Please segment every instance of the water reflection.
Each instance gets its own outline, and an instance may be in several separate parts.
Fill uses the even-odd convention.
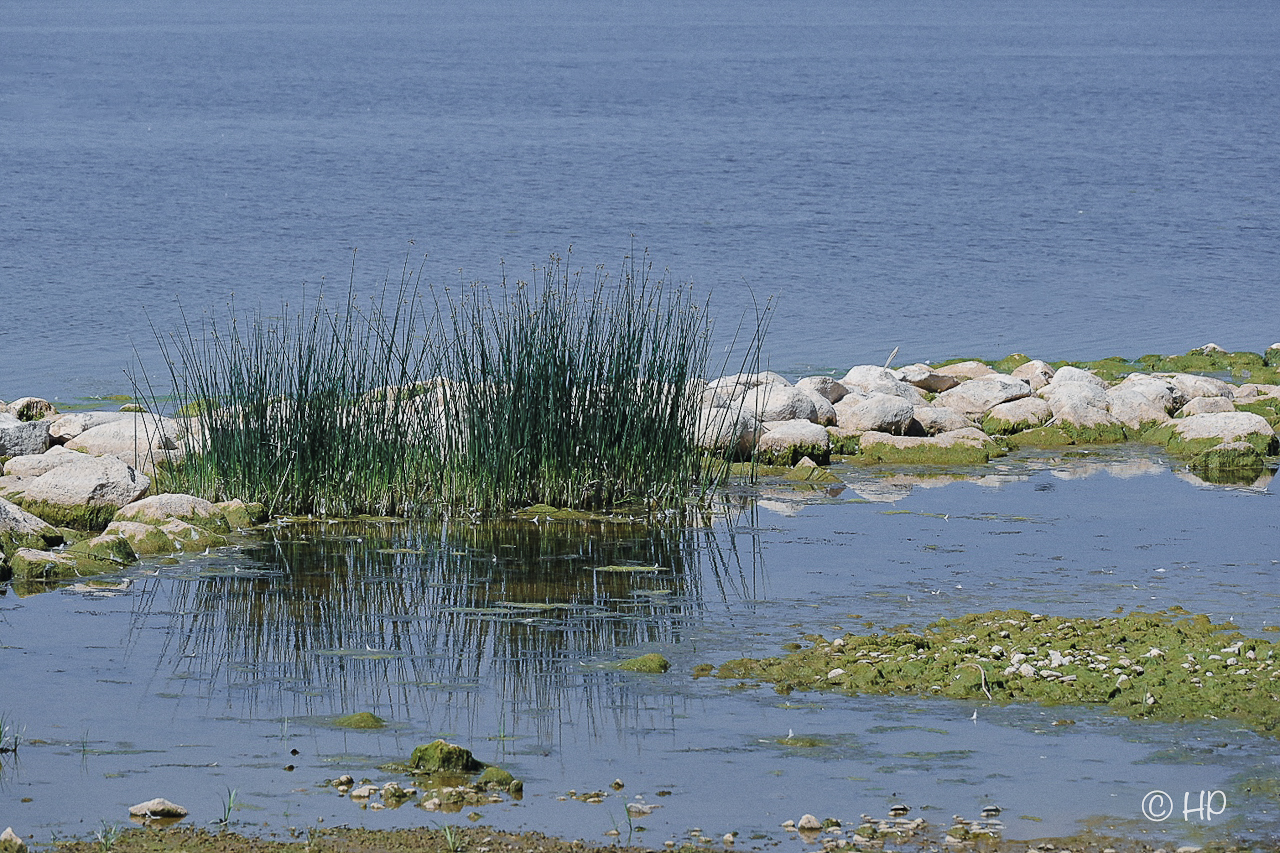
[[[425,722],[440,730],[484,730],[486,723],[475,716],[492,702],[494,735],[533,735],[548,748],[557,741],[556,728],[567,716],[623,707],[617,688],[624,676],[608,664],[644,651],[677,645],[709,608],[749,614],[762,574],[758,543],[744,554],[724,528],[542,520],[486,524],[377,521],[288,523],[273,527],[262,541],[138,599],[137,617],[168,613],[160,675],[191,689],[207,680],[224,687],[232,712],[242,717],[322,717],[367,709],[395,721]],[[162,588],[173,599],[166,604],[153,600]]]

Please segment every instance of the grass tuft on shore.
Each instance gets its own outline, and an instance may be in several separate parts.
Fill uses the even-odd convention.
[[[209,317],[158,337],[170,370],[178,411],[194,418],[195,452],[161,470],[159,487],[219,500],[233,498],[262,502],[271,513],[422,516],[434,510],[496,513],[536,504],[585,509],[673,507],[708,491],[728,473],[724,460],[701,452],[693,444],[700,384],[707,367],[711,326],[706,305],[695,302],[691,290],[654,276],[647,257],[626,259],[618,277],[574,271],[555,254],[526,281],[464,284],[458,289],[419,286],[422,273],[406,264],[398,287],[385,283],[380,298],[357,306],[353,279],[344,300],[332,304],[323,293],[296,310],[286,304],[276,317],[258,311],[220,321]],[[757,361],[769,311],[759,312],[742,364]]]

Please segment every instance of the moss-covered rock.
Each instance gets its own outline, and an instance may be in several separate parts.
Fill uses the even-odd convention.
[[[74,543],[67,549],[67,553],[79,555],[119,566],[129,565],[137,561],[138,557],[128,539],[119,533],[104,533],[97,536],[82,539]]]
[[[367,730],[384,728],[386,724],[384,720],[370,712],[357,712],[334,719],[334,725],[344,728],[353,729],[363,729]]]
[[[125,521],[135,521],[159,526],[170,520],[177,519],[211,532],[228,533],[229,526],[223,512],[209,501],[188,494],[164,493],[143,498],[121,507],[114,516],[114,520]]]
[[[7,560],[13,578],[18,581],[53,581],[101,574],[118,568],[118,564],[86,554],[79,554],[69,551],[45,551],[21,547]]]
[[[118,535],[127,540],[137,556],[151,556],[171,553],[181,550],[168,534],[156,526],[133,521],[114,521],[104,530],[104,535]]]
[[[1194,458],[1224,443],[1242,441],[1248,443],[1262,456],[1273,455],[1277,450],[1277,438],[1274,430],[1261,415],[1245,412],[1195,415],[1159,426],[1142,434],[1142,440],[1154,444],[1165,446],[1171,455],[1184,459]]]
[[[1027,397],[1021,399],[998,404],[989,411],[982,422],[982,430],[989,435],[1008,435],[1040,427],[1052,418],[1052,409],[1045,400],[1037,397]]]
[[[834,484],[842,481],[827,469],[817,465],[806,457],[784,474],[784,478],[791,481],[824,484]]]
[[[654,676],[671,669],[671,662],[655,651],[648,654],[643,654],[639,657],[632,657],[625,661],[618,662],[618,669],[630,672],[648,672]]]
[[[413,751],[408,765],[415,772],[427,774],[444,773],[471,774],[482,770],[487,766],[482,762],[478,761],[468,749],[438,739],[430,743],[418,746]]]
[[[247,529],[266,522],[267,516],[265,508],[261,503],[247,503],[239,499],[232,500],[215,503],[214,506],[222,515],[230,529],[235,530]]]
[[[1018,353],[1014,353],[994,362],[988,362],[992,368],[998,372],[1006,374],[1010,374],[1017,368],[1032,361],[1030,357],[1024,354]]]
[[[1008,453],[1004,445],[974,427],[942,433],[937,436],[920,437],[912,436],[892,436],[880,433],[867,433],[862,436],[856,461],[873,464],[936,465],[979,465]]]
[[[622,661],[617,664],[618,668],[625,671],[654,674],[666,673],[670,668],[670,663],[665,657],[656,653],[652,653]]]
[[[484,788],[509,790],[516,781],[511,773],[499,767],[491,765],[486,767],[476,782],[477,786]]]
[[[189,552],[202,551],[210,548],[223,546],[227,544],[227,538],[221,534],[189,523],[178,519],[172,519],[158,526],[174,543],[181,550]]]

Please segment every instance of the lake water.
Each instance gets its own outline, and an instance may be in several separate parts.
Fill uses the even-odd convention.
[[[521,271],[572,245],[575,264],[616,268],[633,245],[711,298],[721,342],[754,300],[778,297],[765,358],[791,376],[865,363],[1026,352],[1049,359],[1180,352],[1207,342],[1258,352],[1280,339],[1274,313],[1280,265],[1280,5],[1265,0],[1117,2],[692,2],[678,5],[565,2],[226,2],[0,3],[0,399],[35,393],[67,405],[128,391],[133,358],[164,381],[153,334],[228,305],[273,307],[349,281],[365,295],[410,263],[438,286]],[[43,840],[124,821],[124,807],[159,794],[184,803],[203,824],[235,788],[240,826],[419,825],[466,818],[416,810],[364,811],[316,783],[345,772],[386,779],[378,765],[445,734],[527,780],[525,800],[481,809],[486,821],[596,839],[624,820],[623,796],[659,803],[641,843],[686,837],[689,827],[782,837],[777,825],[807,812],[853,819],[903,801],[934,824],[996,803],[1017,838],[1073,832],[1088,822],[1180,841],[1278,832],[1275,743],[1226,724],[1140,724],[1078,708],[1057,728],[1060,709],[738,691],[689,670],[745,653],[769,654],[809,630],[837,631],[1005,607],[1081,615],[1181,605],[1258,631],[1280,620],[1274,487],[1212,488],[1181,480],[1161,458],[1124,450],[1073,461],[1021,457],[957,482],[843,472],[842,493],[766,493],[738,523],[674,537],[644,530],[463,532],[291,527],[228,551],[125,577],[119,590],[0,596],[0,714],[28,740],[0,763],[0,822]],[[1142,820],[1143,794],[1224,790],[1229,812],[1211,825]],[[620,655],[652,650],[672,658],[671,678],[622,675],[603,666]],[[595,559],[654,560],[674,571],[630,578],[588,571]],[[381,733],[339,732],[332,715],[369,709],[392,721]],[[617,779],[627,787],[598,806],[557,798]],[[817,740],[811,749],[778,744],[790,731]]]
[[[821,491],[772,486],[728,525],[689,530],[560,522],[508,526],[306,523],[283,525],[226,551],[131,571],[112,588],[71,587],[35,596],[0,595],[0,659],[6,687],[0,710],[27,738],[16,756],[0,755],[0,818],[41,840],[123,822],[127,806],[161,794],[187,806],[196,824],[218,818],[229,790],[236,790],[238,827],[256,833],[343,822],[383,828],[464,821],[473,810],[488,824],[601,840],[616,825],[627,831],[624,802],[638,796],[661,807],[640,821],[646,846],[685,838],[694,826],[715,838],[737,830],[745,848],[786,839],[781,823],[810,813],[853,821],[901,802],[935,826],[999,805],[1007,837],[1033,838],[1078,832],[1087,825],[1180,843],[1280,833],[1273,785],[1280,772],[1275,742],[1228,722],[1138,723],[1093,709],[795,692],[788,696],[693,674],[695,665],[769,654],[813,631],[833,636],[1008,606],[1077,617],[1185,606],[1257,634],[1280,620],[1276,499],[1265,483],[1228,489],[1189,482],[1147,451],[1117,448],[1066,460],[1024,453],[976,471],[927,476],[837,467],[845,486]],[[406,758],[414,746],[444,735],[526,780],[524,799],[448,814],[417,808],[367,811],[320,783],[346,773],[380,783],[408,779],[379,765]],[[1146,792],[1222,791],[1227,806],[1217,818],[1147,822],[1140,809]],[[664,677],[617,672],[610,663],[654,650],[674,664]],[[332,720],[354,711],[372,711],[390,723],[384,731],[343,731]],[[611,795],[594,806],[567,797],[596,789]],[[662,567],[632,574],[600,570],[618,563]],[[790,735],[813,740],[806,747],[779,743]]]
[[[960,355],[999,357],[1016,350],[1051,359],[1181,352],[1209,341],[1258,352],[1275,341],[1280,171],[1280,7],[1265,0],[1022,4],[1011,0],[821,3],[750,0],[660,5],[580,2],[362,3],[358,12],[336,2],[0,2],[0,399],[32,394],[66,400],[131,390],[124,372],[136,351],[153,373],[161,371],[152,333],[209,309],[297,301],[303,283],[345,287],[357,246],[356,287],[367,292],[427,252],[427,281],[496,280],[501,259],[516,273],[571,245],[578,263],[616,269],[632,243],[711,298],[725,335],[755,298],[779,297],[767,354],[771,367],[794,374],[884,360],[898,346],[898,363]]]

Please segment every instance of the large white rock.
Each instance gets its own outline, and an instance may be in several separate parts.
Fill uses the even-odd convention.
[[[807,419],[815,423],[826,426],[836,424],[837,418],[833,404],[824,397],[804,389],[798,389],[808,397],[814,405],[815,414]]]
[[[978,448],[994,444],[994,439],[976,427],[968,427],[963,429],[948,431],[935,436],[906,436],[867,432],[860,435],[860,446],[864,452],[878,444],[891,446],[900,450],[930,447],[939,448],[947,448],[961,446]]]
[[[749,390],[763,385],[776,384],[787,386],[792,385],[786,378],[772,371],[756,373],[743,373],[724,376],[708,382],[701,396],[701,405],[705,407],[721,407],[741,397]]]
[[[1128,427],[1136,429],[1151,424],[1161,424],[1170,419],[1168,411],[1162,403],[1163,398],[1150,396],[1138,388],[1118,386],[1107,391],[1107,410],[1113,418]]]
[[[1081,382],[1090,384],[1100,389],[1104,389],[1108,386],[1104,379],[1097,376],[1090,371],[1068,365],[1057,369],[1050,384]]]
[[[965,414],[978,415],[986,412],[996,405],[1029,396],[1031,392],[1029,385],[1021,380],[996,374],[982,378],[967,380],[955,387],[938,395],[933,404],[939,406],[944,406]]]
[[[1003,429],[1018,431],[1037,428],[1048,422],[1052,416],[1052,411],[1048,402],[1039,397],[1029,396],[995,405],[986,416],[1008,426]]]
[[[811,376],[803,378],[796,383],[796,387],[811,395],[819,396],[833,404],[840,401],[848,392],[845,386],[837,380],[827,376]]]
[[[830,437],[825,428],[806,420],[788,420],[764,423],[766,430],[758,439],[756,445],[756,454],[769,460],[778,461],[794,464],[795,459],[786,462],[788,458],[797,455],[819,457],[814,461],[823,462],[830,456]]]
[[[1042,360],[1032,360],[1017,367],[1009,374],[1013,377],[1027,382],[1033,391],[1037,391],[1051,382],[1055,374],[1054,368]]]
[[[903,367],[894,371],[898,379],[926,391],[933,393],[938,393],[954,387],[962,381],[961,377],[939,373],[927,365],[918,363]]]
[[[1182,402],[1178,390],[1167,379],[1146,374],[1135,373],[1128,376],[1118,384],[1108,389],[1108,397],[1120,392],[1127,394],[1136,394],[1145,398],[1168,414],[1172,414]]]
[[[183,425],[172,419],[151,414],[129,413],[130,417],[101,424],[87,429],[66,443],[68,449],[79,450],[94,456],[111,455],[138,469],[150,468],[157,460],[175,456],[185,432]]]
[[[858,393],[866,398],[878,393],[900,397],[914,405],[925,404],[925,399],[917,388],[901,380],[889,369],[872,365],[862,365],[851,368],[840,382],[849,393]]]
[[[973,427],[973,423],[969,418],[953,409],[939,406],[914,406],[913,411],[914,419],[926,435],[936,435],[946,432]]]
[[[6,500],[0,497],[0,534],[8,534],[20,540],[35,536],[40,537],[50,544],[58,544],[63,538],[52,525]]]
[[[1229,399],[1234,399],[1234,390],[1230,384],[1216,378],[1184,373],[1173,373],[1171,374],[1156,374],[1161,378],[1165,379],[1176,388],[1180,399],[1176,402],[1180,406],[1192,399],[1200,397],[1223,397]]]
[[[0,456],[16,456],[42,453],[49,447],[51,440],[49,434],[48,421],[43,420],[23,421],[13,414],[6,412],[0,412]]]
[[[848,396],[835,406],[838,427],[845,431],[873,431],[902,435],[907,432],[914,417],[914,405],[909,401],[897,396],[881,393],[875,393],[864,400],[851,400]]]
[[[1177,413],[1178,418],[1201,414],[1224,413],[1236,411],[1234,402],[1226,397],[1216,396],[1206,396],[1191,398]]]
[[[26,850],[26,846],[25,842],[11,827],[7,827],[0,835],[0,849],[9,853],[22,853]]]
[[[1039,396],[1048,401],[1055,415],[1062,410],[1084,406],[1106,411],[1108,401],[1105,386],[1083,381],[1063,380],[1059,378],[1067,368],[1062,368],[1055,377],[1054,381],[1037,392]]]
[[[85,454],[69,450],[60,445],[55,445],[42,453],[17,456],[7,461],[4,466],[4,474],[8,476],[35,477],[61,465],[85,458]]]
[[[1276,436],[1275,432],[1263,416],[1250,412],[1219,413],[1197,414],[1173,421],[1174,429],[1183,439],[1216,438],[1226,441],[1241,439],[1251,435]]]
[[[1121,422],[1104,407],[1100,407],[1081,402],[1070,401],[1057,405],[1052,405],[1054,415],[1051,425],[1066,425],[1083,428],[1096,428],[1116,425]]]
[[[148,477],[114,456],[103,456],[86,458],[53,469],[24,484],[23,497],[25,503],[36,501],[67,508],[84,507],[121,507],[141,497],[149,487],[150,481]]]
[[[90,412],[78,412],[63,414],[52,419],[49,424],[49,431],[52,438],[59,443],[63,443],[79,435],[88,429],[107,423],[122,420],[127,420],[134,417],[133,413],[114,411],[92,411]]]
[[[809,395],[794,386],[777,384],[767,384],[755,387],[747,391],[739,401],[734,401],[733,406],[741,406],[742,410],[757,417],[761,422],[795,420],[799,419],[814,421],[817,417],[816,405]]]
[[[968,380],[980,378],[997,374],[996,370],[983,362],[971,360],[951,364],[935,368],[935,372],[942,375],[956,377],[962,380]]]
[[[115,521],[131,521],[156,525],[176,518],[198,523],[207,521],[216,523],[222,521],[222,514],[211,502],[192,495],[176,493],[164,493],[143,498],[121,507],[114,516]]]
[[[695,444],[700,448],[728,453],[732,456],[745,457],[750,455],[762,430],[760,422],[752,415],[735,408],[704,408],[699,411],[694,438]]]

